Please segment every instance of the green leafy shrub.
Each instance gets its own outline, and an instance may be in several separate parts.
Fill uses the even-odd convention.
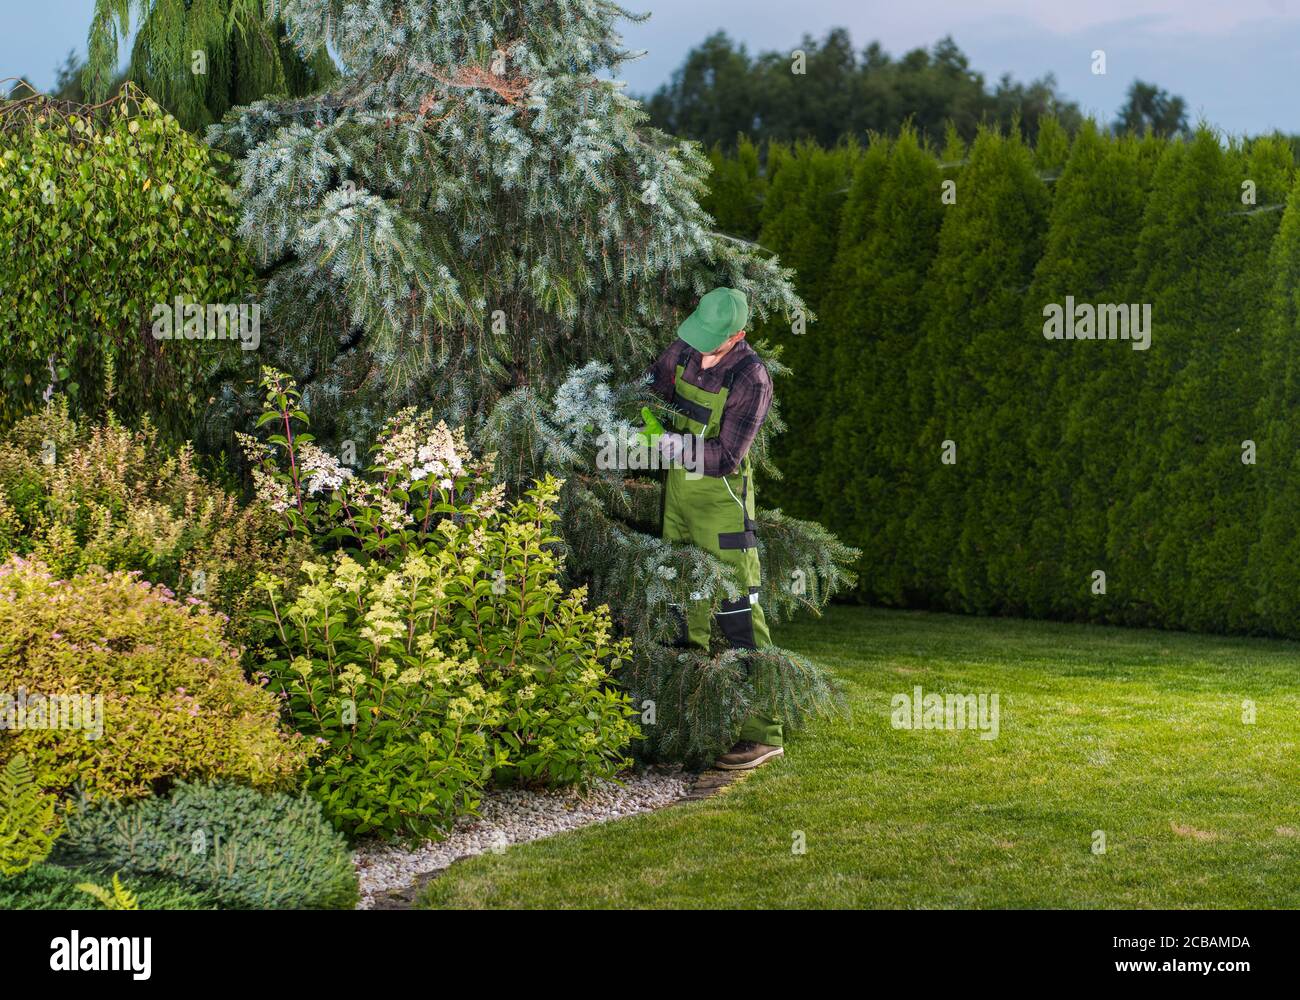
[[[218,366],[239,361],[240,344],[233,340],[158,340],[152,330],[154,305],[172,305],[178,295],[188,304],[239,303],[252,286],[252,272],[234,241],[236,223],[229,190],[215,170],[223,159],[130,84],[109,107],[80,108],[39,97],[0,104],[0,244],[23,249],[0,257],[0,348],[6,360],[0,379],[0,408],[14,417],[36,404],[49,384],[66,390],[82,412],[99,412],[107,400],[106,365],[112,365],[121,381],[117,407],[128,418],[154,413],[167,432],[185,431],[206,398],[202,388],[206,376]]]
[[[278,687],[288,693],[292,724],[300,731],[326,743],[308,784],[334,822],[352,834],[428,833],[451,815],[476,807],[477,793],[492,771],[487,736],[499,710],[480,681],[478,665],[468,653],[468,641],[459,639],[444,653],[433,620],[439,610],[433,571],[425,557],[413,554],[398,570],[389,572],[380,564],[366,568],[344,555],[332,565],[305,563],[306,584],[292,603],[279,604],[274,583],[268,583],[268,596],[284,634],[285,657],[266,666]]]
[[[0,772],[0,874],[12,876],[24,871],[47,857],[60,831],[55,814],[56,797],[43,791],[25,755],[18,754],[11,757]]]
[[[241,506],[234,496],[201,476],[189,446],[171,452],[162,446],[157,430],[148,424],[133,432],[112,419],[94,427],[72,420],[63,400],[21,420],[0,439],[0,558],[13,554],[37,558],[63,579],[96,565],[109,570],[138,570],[147,579],[183,595],[200,598],[232,618],[226,634],[243,645],[256,643],[258,630],[250,614],[250,590],[258,570],[285,571],[300,564],[310,547],[283,539],[279,519],[263,509]]]
[[[358,900],[357,879],[344,839],[324,818],[319,803],[308,797],[281,793],[263,794],[244,786],[179,783],[169,796],[117,802],[78,802],[66,817],[67,834],[55,857],[64,863],[102,872],[122,872],[131,877],[161,877],[231,908],[351,908]]]
[[[280,648],[265,668],[287,697],[294,726],[327,746],[309,782],[331,818],[351,834],[428,834],[459,812],[475,808],[478,791],[490,776],[548,783],[580,782],[612,775],[628,763],[622,751],[637,734],[627,696],[613,689],[613,673],[629,655],[627,640],[614,641],[607,607],[587,609],[585,589],[562,590],[554,526],[559,483],[548,476],[519,500],[505,505],[501,488],[487,488],[487,465],[471,457],[462,436],[409,409],[386,424],[368,477],[353,476],[294,430],[304,420],[291,381],[270,373],[268,418],[277,431],[266,445],[248,441],[262,501],[284,513],[288,529],[322,543],[348,545],[331,559],[306,563],[296,597],[284,597],[276,580],[263,581]]]
[[[19,875],[6,879],[0,879],[0,910],[102,910],[102,903],[79,887],[103,876],[100,872],[66,867],[61,865],[46,863],[36,865]],[[131,879],[131,892],[141,910],[182,910],[215,908],[216,902],[211,896],[169,879],[135,877]]]
[[[47,790],[59,794],[80,782],[91,796],[132,797],[159,790],[175,779],[220,777],[265,788],[291,783],[310,755],[305,739],[282,730],[276,696],[244,678],[238,651],[221,639],[221,619],[198,603],[179,603],[167,588],[138,580],[134,574],[89,571],[62,582],[40,563],[15,557],[0,566],[0,698],[42,698],[44,725],[29,707],[26,723],[0,740],[0,765],[19,753],[26,754]],[[54,694],[64,699],[58,726],[54,726]]]

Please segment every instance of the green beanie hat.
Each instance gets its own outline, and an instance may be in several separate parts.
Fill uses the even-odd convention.
[[[677,331],[678,337],[689,345],[702,353],[710,353],[737,332],[744,329],[749,317],[749,309],[745,295],[736,289],[719,286],[702,297],[695,311],[682,322]]]

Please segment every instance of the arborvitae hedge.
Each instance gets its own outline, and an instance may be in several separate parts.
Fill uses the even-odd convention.
[[[1161,566],[1168,575],[1158,586],[1181,591],[1179,626],[1202,632],[1248,629],[1255,619],[1254,596],[1248,587],[1239,585],[1248,575],[1246,558],[1259,532],[1260,510],[1257,406],[1265,388],[1260,366],[1268,307],[1268,256],[1278,230],[1281,214],[1271,208],[1284,201],[1290,183],[1294,159],[1289,145],[1279,138],[1259,141],[1231,156],[1228,250],[1218,323],[1195,343],[1195,380],[1184,379],[1190,398],[1172,392],[1166,402],[1166,422],[1190,438],[1189,459],[1165,498],[1172,512],[1170,535],[1188,537],[1186,580],[1177,587],[1176,567]],[[1242,205],[1242,182],[1254,184],[1253,204]]]
[[[875,346],[874,330],[856,312],[865,278],[862,252],[870,248],[881,203],[881,191],[889,161],[889,142],[874,137],[864,155],[858,160],[842,214],[837,240],[838,246],[820,307],[819,323],[816,329],[818,358],[828,373],[822,387],[824,395],[821,409],[816,496],[822,500],[818,521],[861,536],[852,522],[854,511],[847,485],[860,465],[860,451],[871,439],[863,424],[862,408],[878,394],[874,381],[878,370],[867,355]]]
[[[907,359],[923,329],[926,301],[921,292],[936,251],[944,211],[938,196],[942,178],[937,161],[909,128],[890,146],[874,142],[859,168],[841,231],[841,246],[835,262],[836,293],[824,320],[834,339],[833,352],[839,389],[832,443],[823,468],[820,491],[830,505],[824,516],[839,534],[863,541],[858,580],[864,596],[891,604],[905,604],[913,577],[910,571],[912,553],[905,539],[905,514],[914,501],[916,483],[911,473],[916,429],[908,420],[909,394]],[[881,173],[877,152],[888,154]]]
[[[1235,305],[1227,301],[1236,264],[1234,235],[1235,181],[1241,174],[1232,154],[1210,131],[1201,128],[1188,144],[1170,146],[1160,163],[1138,243],[1137,261],[1128,301],[1152,304],[1151,350],[1134,352],[1129,365],[1139,374],[1136,387],[1124,395],[1135,403],[1127,420],[1128,441],[1117,467],[1115,501],[1109,523],[1108,602],[1122,604],[1121,619],[1137,624],[1178,623],[1193,580],[1187,554],[1196,531],[1211,528],[1193,509],[1203,505],[1204,466],[1208,472],[1213,403],[1207,396],[1211,356],[1236,329]]]
[[[1292,636],[1300,630],[1296,608],[1300,607],[1300,532],[1297,528],[1297,513],[1300,509],[1300,411],[1300,177],[1292,188],[1267,264],[1268,312],[1263,329],[1261,370],[1264,386],[1257,407],[1256,424],[1259,429],[1260,520],[1257,538],[1250,551],[1249,591],[1255,596],[1256,624],[1269,631]]]
[[[890,143],[873,138],[865,150],[771,147],[764,165],[751,146],[738,159],[715,153],[714,211],[742,236],[747,203],[762,202],[760,242],[798,272],[797,286],[820,319],[804,339],[768,330],[795,374],[783,397],[785,482],[770,487],[765,499],[819,519],[861,550],[859,597],[869,602],[1215,631],[1254,631],[1300,636],[1300,430],[1300,210],[1293,148],[1278,137],[1231,143],[1205,127],[1182,142],[1106,134],[1089,123],[1069,143],[1063,131],[1045,123],[1035,149],[990,130],[967,151],[953,134],[937,156],[908,129]],[[1150,347],[1135,351],[1133,339],[1047,339],[1045,307],[1068,305],[1098,324],[1102,306],[1151,307]],[[943,463],[943,441],[955,445],[955,464]],[[954,205],[942,200],[948,180],[956,181]]]
[[[729,156],[724,154],[720,146],[715,146],[708,156],[713,169],[707,195],[701,199],[701,205],[715,220],[718,230],[735,238],[753,241],[757,238],[761,224],[761,213],[766,182],[762,171],[757,147],[745,137],[738,139],[736,152]]]

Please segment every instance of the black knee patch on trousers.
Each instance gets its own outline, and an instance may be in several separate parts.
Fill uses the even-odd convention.
[[[736,648],[752,649],[756,648],[754,632],[752,607],[749,595],[747,594],[734,601],[723,601],[717,617],[719,626],[730,645]]]
[[[679,605],[669,605],[669,612],[676,625],[676,635],[671,644],[675,648],[687,648],[690,644],[687,617]]]

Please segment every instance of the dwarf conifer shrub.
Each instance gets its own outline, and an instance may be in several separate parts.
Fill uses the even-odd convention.
[[[169,796],[139,800],[93,803],[79,802],[68,812],[66,837],[55,857],[68,865],[134,878],[142,876],[163,879],[229,908],[351,908],[358,900],[357,878],[343,838],[324,818],[319,804],[309,797],[282,793],[264,794],[244,786],[179,782]]]
[[[104,874],[96,870],[72,868],[52,863],[41,863],[9,879],[0,879],[0,910],[99,910],[104,906],[96,897],[79,887],[85,884],[104,881]],[[212,909],[217,906],[214,899],[185,885],[167,879],[134,877],[130,879],[128,887],[141,910],[171,910]]]

